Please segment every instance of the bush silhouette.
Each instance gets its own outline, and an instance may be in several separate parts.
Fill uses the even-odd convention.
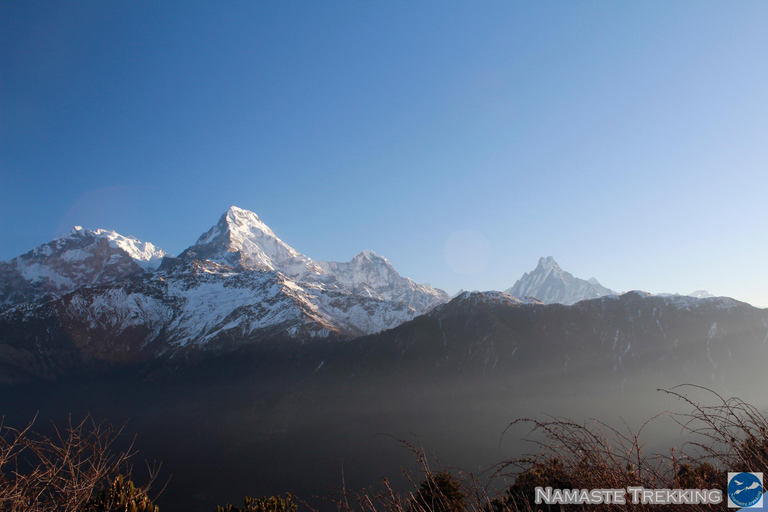
[[[466,512],[466,501],[459,482],[447,471],[442,471],[435,474],[430,475],[421,483],[414,499],[414,503],[411,509],[414,512],[428,511],[433,512]]]
[[[296,504],[292,502],[292,495],[287,492],[285,500],[278,496],[264,497],[260,499],[248,497],[244,498],[244,507],[242,508],[229,504],[217,507],[216,512],[296,512],[297,508]]]
[[[495,499],[491,503],[491,511],[500,512],[506,510],[527,510],[532,509],[547,510],[560,510],[560,506],[534,505],[535,487],[572,488],[566,469],[561,461],[556,458],[552,458],[547,461],[536,462],[517,476],[513,485],[509,486],[504,497]]]
[[[676,487],[684,489],[714,489],[716,488],[725,489],[727,485],[727,476],[725,471],[717,469],[710,463],[706,462],[698,465],[686,463],[681,464],[675,479]]]
[[[108,488],[104,489],[99,492],[82,508],[80,512],[159,512],[158,507],[153,504],[144,491],[136,488],[132,481],[124,481],[123,475],[119,475]]]

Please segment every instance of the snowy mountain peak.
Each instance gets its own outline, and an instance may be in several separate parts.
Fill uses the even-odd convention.
[[[273,231],[265,224],[261,221],[257,215],[253,212],[232,206],[223,214],[217,224],[199,238],[194,246],[208,245],[215,242],[219,242],[224,244],[237,243],[238,239],[267,237],[272,238],[277,238]]]
[[[280,240],[270,228],[253,212],[232,206],[221,217],[218,223],[200,237],[194,245],[183,252],[179,258],[190,260],[208,260],[238,268],[261,270],[277,270],[291,277],[299,277],[311,272],[316,273],[320,271],[310,258],[300,253]]]
[[[506,293],[522,298],[529,297],[537,299],[547,303],[560,303],[568,305],[573,304],[582,300],[596,298],[607,295],[613,295],[617,293],[602,286],[594,277],[588,281],[577,278],[562,269],[551,256],[540,258],[536,269],[529,273],[525,273]]]
[[[240,208],[234,205],[232,205],[224,214],[233,218],[242,217],[248,219],[255,219],[260,222],[260,220],[255,212],[248,210]]]
[[[383,257],[370,250],[364,250],[356,255],[347,266],[352,272],[350,283],[354,283],[354,285],[365,284],[377,287],[403,279],[386,258]],[[340,275],[336,272],[335,273],[339,279]],[[337,270],[343,268],[338,265]],[[345,278],[341,276],[342,281]]]
[[[556,262],[552,256],[546,257],[540,257],[537,267],[537,269],[560,269],[559,265]]]
[[[123,250],[136,261],[136,263],[146,270],[156,270],[162,261],[163,257],[168,256],[165,251],[148,242],[142,242],[134,237],[130,236],[124,236],[111,230],[98,229],[93,233],[96,237],[108,239],[112,248],[119,248]]]
[[[112,282],[127,276],[139,274],[156,269],[166,253],[150,243],[144,243],[132,237],[123,236],[113,231],[101,229],[94,231],[76,225],[72,231],[9,261],[0,263],[0,303],[17,303],[35,300],[46,294],[63,294],[81,287]]]
[[[384,257],[370,250],[364,250],[359,253],[353,258],[351,263],[355,264],[360,265],[370,264],[377,265],[388,268],[395,272],[389,261]]]
[[[196,244],[184,251],[178,258],[188,261],[192,260],[205,261],[226,265],[235,269],[256,270],[276,270],[299,283],[309,283],[313,286],[330,286],[338,290],[373,299],[400,302],[415,311],[422,312],[441,302],[449,300],[446,293],[428,286],[421,285],[399,275],[387,259],[369,250],[362,251],[349,262],[331,262],[315,261],[284,243],[274,233],[255,213],[233,206],[223,214],[218,223],[200,237]]]
[[[327,336],[332,332],[345,335],[369,334],[396,326],[449,299],[444,291],[416,283],[400,275],[385,258],[369,250],[362,251],[347,263],[316,262],[285,244],[254,212],[231,206],[217,222],[177,258],[164,258],[158,273],[151,272],[165,253],[151,244],[107,230],[92,231],[81,227],[10,262],[0,263],[0,305],[33,302],[49,294],[57,296],[72,292],[78,311],[87,315],[94,308],[122,321],[120,329],[149,313],[152,326],[164,326],[174,331],[172,343],[213,339],[220,332],[232,332],[235,338],[246,336],[258,329],[290,336]],[[126,295],[127,288],[132,290],[130,300]]]
[[[148,242],[143,242],[134,237],[122,235],[112,230],[98,229],[94,231],[78,225],[73,227],[70,233],[61,236],[48,244],[44,244],[33,250],[34,254],[38,255],[51,256],[59,249],[63,258],[70,261],[79,259],[85,255],[82,251],[81,244],[96,244],[98,239],[104,239],[108,241],[110,247],[123,250],[140,266],[146,270],[157,270],[164,256],[170,256],[162,249]]]
[[[369,250],[366,249],[357,254],[353,259],[383,259],[385,262],[386,260],[387,259],[379,255],[373,251]]]
[[[256,213],[239,208],[235,206],[231,206],[224,215],[224,217],[231,230],[235,232],[258,232],[262,233],[266,236],[277,238],[273,231],[264,223],[260,219]]]
[[[410,308],[419,312],[425,312],[440,303],[447,302],[450,298],[446,292],[427,285],[422,285],[400,275],[387,259],[369,250],[365,250],[357,254],[350,262],[325,262],[321,261],[316,263],[336,284],[357,294],[382,300],[393,300],[405,304]]]
[[[564,272],[561,268],[557,263],[551,255],[547,257],[541,257],[538,262],[536,269],[532,273],[540,274],[546,276],[552,273],[562,274]]]

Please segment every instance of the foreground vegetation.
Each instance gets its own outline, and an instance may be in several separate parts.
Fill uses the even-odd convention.
[[[147,494],[156,472],[151,470],[147,484],[137,488],[129,478],[132,471],[130,460],[134,454],[130,447],[126,450],[113,450],[114,441],[120,433],[119,429],[95,423],[90,417],[78,423],[71,422],[63,429],[54,428],[54,435],[44,435],[32,430],[34,422],[19,430],[0,424],[0,511],[51,512],[158,512],[158,508],[153,505]]]
[[[645,453],[641,436],[643,429],[636,433],[620,431],[601,423],[581,425],[565,419],[521,419],[512,424],[530,424],[530,439],[537,443],[538,451],[530,455],[501,462],[488,473],[477,475],[441,467],[418,445],[401,440],[419,462],[419,476],[408,475],[413,490],[403,492],[393,489],[385,478],[381,490],[352,491],[342,487],[326,499],[340,512],[501,512],[547,510],[657,510],[659,506],[639,503],[588,505],[547,505],[534,503],[534,488],[587,489],[642,487],[649,489],[726,489],[727,472],[768,472],[768,420],[760,411],[736,398],[725,399],[714,393],[715,405],[705,406],[691,400],[678,388],[664,392],[683,400],[692,412],[672,415],[689,439],[679,455],[674,448],[666,455]],[[144,483],[138,486],[132,481],[131,450],[112,450],[119,430],[98,424],[87,418],[47,436],[35,433],[31,424],[21,431],[0,424],[0,510],[14,512],[160,512],[148,494],[157,474],[156,468],[150,468]],[[289,494],[283,497],[246,498],[242,507],[229,504],[217,507],[216,512],[293,512],[309,506]],[[720,504],[676,505],[683,511],[726,509],[726,495]]]

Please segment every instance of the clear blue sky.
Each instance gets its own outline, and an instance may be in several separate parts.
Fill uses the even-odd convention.
[[[595,277],[612,289],[687,292],[702,288],[768,308],[768,3],[763,1],[537,2],[275,2],[0,2],[0,260],[10,259],[78,225],[111,229],[146,240],[176,254],[193,243],[231,204],[253,210],[287,243],[316,260],[348,260],[364,248],[386,256],[403,275],[455,292],[462,289],[505,289],[548,254],[578,277]]]

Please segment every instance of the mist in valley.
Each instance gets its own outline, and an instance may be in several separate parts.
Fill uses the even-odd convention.
[[[401,470],[406,469],[417,483],[421,479],[415,459],[403,441],[436,456],[441,465],[489,479],[499,462],[539,450],[537,445],[526,440],[531,426],[523,424],[505,429],[518,418],[547,419],[550,415],[589,425],[592,418],[625,432],[641,430],[647,450],[667,453],[673,445],[680,449],[687,438],[668,414],[642,425],[663,412],[690,413],[690,405],[657,389],[682,384],[669,368],[639,368],[617,377],[598,367],[573,367],[567,372],[542,372],[535,368],[485,375],[474,371],[460,374],[434,372],[436,358],[386,363],[386,358],[378,358],[376,364],[350,364],[351,344],[346,351],[308,350],[300,359],[290,353],[246,351],[205,361],[172,378],[148,381],[131,368],[94,378],[68,379],[55,383],[12,388],[3,393],[6,425],[22,426],[37,413],[37,426],[90,414],[95,420],[126,426],[117,447],[125,446],[135,436],[135,464],[141,475],[143,461],[163,463],[154,489],[163,491],[155,502],[164,510],[213,510],[217,504],[240,503],[243,496],[268,496],[290,492],[321,510],[332,510],[333,504],[320,498],[333,496],[343,484],[350,490],[380,487],[385,476],[396,489],[407,491],[411,486]],[[729,390],[747,399],[760,400],[746,375],[741,384],[731,380]],[[696,401],[711,404],[717,399],[704,389],[687,388],[680,390]],[[495,480],[500,492],[512,480],[508,477]],[[693,384],[709,385],[706,378]]]

